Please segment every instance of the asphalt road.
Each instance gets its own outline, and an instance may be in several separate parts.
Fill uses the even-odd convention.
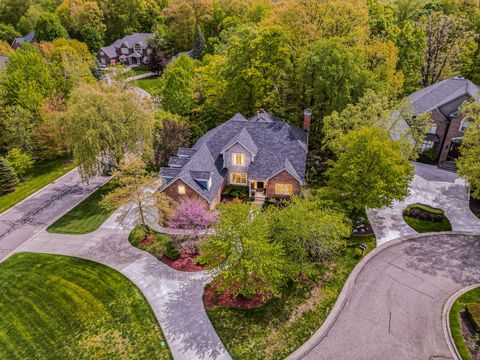
[[[0,261],[9,255],[15,249],[26,241],[33,235],[46,227],[91,194],[96,189],[107,181],[109,177],[97,177],[91,180],[89,184],[82,184],[77,167],[67,174],[48,185],[13,207],[0,214]]]
[[[447,299],[455,292],[469,285],[480,283],[480,235],[447,235],[429,235],[429,236],[400,242],[379,252],[361,269],[347,293],[347,300],[330,328],[323,327],[289,359],[340,359],[344,360],[381,359],[395,360],[434,359],[453,359],[448,347],[442,326],[442,309]]]

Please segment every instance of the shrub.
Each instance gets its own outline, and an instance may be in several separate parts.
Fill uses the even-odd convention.
[[[429,164],[435,164],[436,159],[437,155],[434,149],[433,148],[421,154],[419,154],[418,161],[421,162]]]
[[[165,248],[164,255],[171,260],[175,260],[179,259],[180,255],[180,254],[173,243],[170,241],[166,244]]]
[[[14,191],[17,184],[18,180],[17,176],[14,170],[10,165],[4,158],[0,157],[0,195]]]
[[[467,313],[476,331],[480,333],[480,304],[478,303],[474,303],[470,304],[466,304],[465,307]]]
[[[426,205],[420,204],[412,204],[407,207],[404,211],[404,215],[418,219],[430,221],[435,222],[442,222],[445,218],[444,211],[440,209],[433,208]]]
[[[227,185],[224,190],[223,189],[222,195],[227,197],[236,198],[242,200],[248,200],[249,198],[248,187],[237,186],[231,185]]]
[[[147,233],[147,229],[142,225],[137,225],[130,233],[128,237],[129,242],[134,246],[136,246],[144,239],[145,239]]]

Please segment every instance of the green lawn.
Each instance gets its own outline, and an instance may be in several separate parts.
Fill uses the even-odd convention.
[[[446,218],[441,222],[435,222],[424,220],[419,219],[408,216],[403,216],[405,222],[416,231],[420,233],[433,232],[451,231],[452,229],[451,225],[448,219]]]
[[[153,94],[155,89],[158,88],[158,87],[160,83],[160,79],[158,78],[148,78],[144,79],[141,79],[129,82],[128,85],[133,86],[139,87],[143,89],[151,94]]]
[[[294,351],[310,337],[322,324],[330,312],[346,280],[354,267],[360,260],[359,244],[364,243],[368,245],[368,251],[375,249],[375,236],[359,236],[350,238],[351,244],[345,253],[315,268],[315,281],[305,285],[292,285],[284,291],[280,299],[275,299],[258,309],[252,310],[231,309],[219,307],[207,310],[208,315],[219,336],[234,359],[283,359]]]
[[[150,71],[143,66],[141,66],[132,68],[131,69],[116,76],[114,77],[117,79],[126,79],[126,78],[144,74],[149,72]]]
[[[114,182],[109,181],[94,192],[75,207],[52,224],[47,228],[47,232],[63,234],[85,234],[96,230],[114,211],[114,209],[108,211],[99,205],[104,196],[113,190],[117,186]]]
[[[470,360],[472,359],[465,344],[462,333],[461,329],[460,320],[460,312],[464,310],[465,304],[472,303],[480,303],[480,288],[476,288],[464,294],[457,299],[453,305],[450,312],[449,316],[451,333],[455,343],[457,349],[461,356],[463,360]]]
[[[151,254],[158,259],[162,259],[163,255],[171,256],[179,253],[172,249],[175,249],[172,245],[172,241],[170,236],[166,234],[159,233],[148,227],[141,225],[137,225],[130,233],[128,238],[130,243],[134,246]],[[147,235],[153,241],[147,244],[141,242],[143,241]]]
[[[433,208],[429,206],[421,204],[411,204],[404,210],[403,214],[403,218],[407,224],[419,233],[434,232],[451,231],[452,229],[451,225],[448,219],[444,215],[444,211],[440,209]],[[420,210],[424,213],[428,213],[443,216],[443,220],[439,222],[428,220],[420,219],[414,216],[409,213],[410,210]]]
[[[12,256],[0,264],[0,307],[2,315],[0,319],[0,359],[106,359],[170,359],[171,355],[160,328],[148,303],[138,288],[120,273],[101,264],[77,258],[45,254],[20,253]]]
[[[67,164],[63,158],[51,161],[47,161],[35,163],[33,169],[26,174],[27,180],[21,183],[19,183],[14,192],[0,196],[0,213],[13,206],[27,197],[55,180],[74,168],[76,164]]]

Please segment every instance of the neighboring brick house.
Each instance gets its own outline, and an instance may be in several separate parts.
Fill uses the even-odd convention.
[[[128,35],[108,46],[100,48],[96,55],[96,57],[100,64],[107,65],[115,64],[121,62],[131,65],[145,65],[148,60],[148,58],[150,51],[148,48],[147,39],[154,37],[156,35],[149,33],[133,33],[132,35]]]
[[[308,147],[308,134],[312,114],[306,110],[304,118],[304,130],[281,121],[262,110],[248,120],[238,113],[228,121],[206,133],[192,148],[180,148],[176,157],[171,157],[168,166],[160,169],[160,174],[166,183],[162,190],[172,198],[178,200],[188,197],[201,198],[212,209],[220,202],[223,189],[228,184],[247,187],[251,197],[264,199],[265,197],[284,198],[300,194],[301,186],[305,184],[305,172]]]
[[[455,161],[459,154],[458,150],[465,130],[470,122],[460,113],[459,108],[465,101],[473,98],[478,100],[479,92],[479,87],[470,81],[461,77],[458,77],[450,79],[444,80],[422,89],[408,96],[411,102],[415,116],[426,113],[431,113],[432,126],[427,135],[425,140],[421,145],[420,152],[423,153],[433,148],[436,158],[435,162],[441,167],[452,170],[456,170]]]
[[[33,32],[30,33],[23,37],[17,38],[15,38],[11,45],[11,46],[13,50],[17,50],[23,43],[27,42],[33,44],[34,40],[35,33]]]

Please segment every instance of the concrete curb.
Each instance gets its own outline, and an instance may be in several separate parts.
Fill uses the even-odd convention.
[[[442,324],[445,337],[447,341],[447,344],[455,360],[462,360],[462,358],[458,351],[451,333],[450,322],[450,317],[449,317],[451,309],[455,301],[461,296],[465,293],[476,288],[480,288],[480,283],[466,287],[460,290],[455,293],[449,298],[447,300],[443,308],[442,313]]]
[[[288,360],[295,360],[302,359],[312,351],[314,347],[318,345],[326,336],[327,338],[329,332],[342,312],[349,299],[349,297],[356,282],[356,280],[363,270],[368,264],[372,260],[383,251],[387,249],[405,242],[435,235],[469,235],[480,236],[480,232],[463,232],[458,231],[454,232],[442,232],[415,234],[397,238],[381,245],[366,255],[355,267],[346,281],[336,302],[326,319],[319,329],[299,348],[285,359]]]

